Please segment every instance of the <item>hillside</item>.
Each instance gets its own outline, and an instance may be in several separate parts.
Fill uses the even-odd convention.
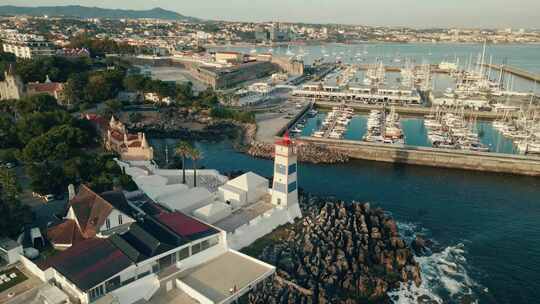
[[[155,8],[148,10],[136,10],[114,9],[109,9],[94,7],[88,7],[75,5],[69,6],[52,6],[26,7],[6,5],[7,6],[0,6],[0,15],[20,15],[41,16],[45,15],[57,17],[61,16],[65,17],[86,18],[100,18],[115,19],[130,18],[132,19],[147,18],[193,22],[199,21],[197,20],[199,19],[182,15],[178,13],[160,8]]]

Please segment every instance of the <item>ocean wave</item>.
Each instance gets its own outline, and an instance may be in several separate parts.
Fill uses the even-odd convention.
[[[422,277],[422,284],[418,287],[411,283],[402,283],[399,288],[390,292],[389,295],[393,302],[397,304],[416,303],[461,303],[465,298],[467,303],[478,303],[478,297],[476,292],[484,289],[468,275],[466,253],[466,249],[464,243],[460,243],[453,246],[449,246],[438,252],[434,252],[424,256],[417,256],[416,259],[420,266]],[[424,237],[430,233],[427,230],[411,223],[398,223],[398,227],[405,240],[410,242],[416,238],[416,234],[420,234]]]

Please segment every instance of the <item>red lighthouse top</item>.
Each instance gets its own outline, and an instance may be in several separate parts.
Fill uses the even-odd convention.
[[[292,145],[292,141],[290,137],[289,138],[289,133],[287,129],[284,134],[282,138],[275,141],[277,145],[285,146],[289,147],[288,146]]]

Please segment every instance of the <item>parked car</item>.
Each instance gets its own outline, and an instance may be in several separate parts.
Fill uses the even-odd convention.
[[[55,200],[55,198],[53,194],[48,194],[44,196],[44,200],[47,202],[49,202]]]

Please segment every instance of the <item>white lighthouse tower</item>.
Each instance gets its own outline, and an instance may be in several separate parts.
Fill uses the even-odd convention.
[[[284,137],[276,141],[275,146],[274,179],[273,180],[271,203],[278,208],[292,208],[299,211],[298,202],[297,164],[297,157],[292,140],[289,138],[288,133],[285,133]]]

